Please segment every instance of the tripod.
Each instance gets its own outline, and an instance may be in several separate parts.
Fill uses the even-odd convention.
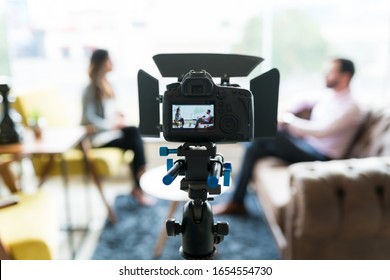
[[[173,219],[168,219],[166,223],[167,236],[175,236],[181,234],[181,241],[180,253],[184,259],[212,259],[216,252],[215,244],[219,244],[228,233],[229,229],[228,223],[224,222],[214,222],[211,206],[208,201],[213,199],[207,196],[209,194],[216,195],[221,193],[221,185],[219,185],[219,177],[224,176],[224,186],[230,185],[230,177],[231,167],[230,163],[224,163],[222,155],[216,154],[216,145],[213,143],[185,143],[177,149],[169,149],[165,147],[160,147],[160,155],[165,156],[176,153],[179,157],[184,155],[185,159],[179,159],[173,164],[173,160],[168,160],[168,171],[163,179],[163,183],[167,185],[171,184],[178,175],[184,175],[180,185],[180,189],[187,192],[190,199],[183,207],[183,214],[182,223],[178,222]]]

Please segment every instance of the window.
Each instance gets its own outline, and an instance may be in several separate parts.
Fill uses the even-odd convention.
[[[11,74],[15,90],[50,86],[54,86],[69,97],[78,100],[83,88],[88,81],[87,72],[88,58],[93,48],[108,48],[113,59],[114,69],[110,77],[118,94],[124,99],[123,105],[134,122],[138,120],[136,72],[141,68],[159,78],[159,74],[152,60],[152,56],[158,53],[177,52],[207,52],[238,53],[260,56],[266,59],[262,67],[256,70],[253,75],[275,66],[281,70],[281,98],[286,100],[303,92],[323,89],[323,67],[327,59],[334,56],[345,56],[355,61],[357,73],[352,87],[361,100],[388,100],[390,91],[389,79],[390,73],[390,10],[386,0],[372,0],[376,3],[349,0],[343,1],[330,0],[312,1],[305,0],[283,1],[210,1],[202,0],[187,2],[176,0],[165,1],[151,0],[120,1],[94,0],[85,1],[71,0],[0,0],[1,7],[7,7],[6,12],[0,13],[0,37],[3,43],[7,31],[8,48],[0,48],[1,63],[0,74]],[[248,86],[243,79],[242,86]]]

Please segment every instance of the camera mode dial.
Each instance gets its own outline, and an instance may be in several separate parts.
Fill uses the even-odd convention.
[[[231,115],[224,115],[226,116],[222,116],[220,122],[220,128],[223,132],[228,134],[236,132],[239,128],[239,121],[235,116]]]

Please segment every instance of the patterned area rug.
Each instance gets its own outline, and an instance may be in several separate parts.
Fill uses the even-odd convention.
[[[148,260],[153,259],[153,252],[156,242],[166,218],[170,202],[161,200],[154,207],[141,207],[128,195],[121,195],[116,198],[115,205],[115,210],[118,216],[118,223],[114,225],[106,223],[94,253],[91,259],[106,260]],[[280,256],[270,230],[266,223],[262,210],[253,194],[248,194],[246,201],[250,214],[243,216],[214,216],[214,221],[225,221],[229,223],[229,235],[225,237],[224,241],[217,246],[218,252],[214,258],[221,260],[227,259],[246,260],[264,260],[279,259]],[[180,241],[180,236],[168,237],[163,251],[159,259],[177,260],[182,259],[179,253]],[[228,193],[217,197],[211,204],[219,203],[227,200],[230,194]],[[181,221],[182,211],[182,205],[180,205],[174,216],[176,220]]]

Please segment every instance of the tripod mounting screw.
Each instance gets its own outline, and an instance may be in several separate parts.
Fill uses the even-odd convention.
[[[180,234],[181,232],[181,227],[180,223],[175,221],[175,219],[171,218],[166,221],[166,227],[167,235],[170,236],[175,236]]]

